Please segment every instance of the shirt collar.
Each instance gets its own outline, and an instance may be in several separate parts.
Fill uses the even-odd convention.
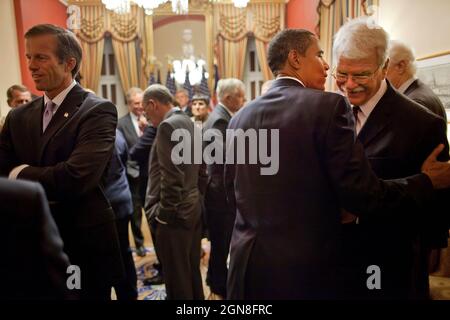
[[[71,84],[65,89],[52,99],[50,99],[44,92],[44,105],[46,105],[50,100],[56,105],[54,113],[56,110],[62,103],[65,99],[68,94],[75,85],[77,84],[75,80],[73,80]]]
[[[416,80],[418,79],[415,77],[411,77],[411,78],[404,82],[397,90],[398,92],[403,93],[407,90],[410,85]]]
[[[385,93],[387,89],[387,84],[385,79],[382,80],[379,90],[377,92],[371,99],[361,106],[359,106],[362,112],[366,118],[368,118],[370,114],[378,103]]]
[[[280,76],[276,78],[277,80],[280,79],[289,79],[294,80],[298,82],[304,87],[306,88],[306,87],[302,81],[297,78],[288,76]]]
[[[132,112],[130,112],[130,115],[132,120],[137,122],[138,121],[138,117]]]
[[[219,102],[220,105],[227,111],[231,118],[234,114],[234,113],[229,110],[223,103]]]
[[[176,107],[172,107],[172,109],[170,110],[164,115],[163,120],[165,120],[171,116],[171,115],[177,111],[183,111],[179,108],[181,107],[174,106]]]

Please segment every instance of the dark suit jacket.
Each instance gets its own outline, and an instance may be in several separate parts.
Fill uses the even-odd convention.
[[[149,126],[145,128],[142,136],[137,140],[133,147],[129,150],[130,159],[138,163],[140,171],[140,177],[147,179],[148,175],[148,167],[150,151],[154,142],[156,135],[157,130],[154,126]]]
[[[232,237],[230,253],[230,267],[228,279],[228,297],[234,299],[275,299],[326,298],[339,297],[339,264],[341,236],[340,207],[365,215],[376,213],[380,206],[393,207],[422,202],[432,194],[431,181],[424,175],[417,175],[404,180],[387,182],[379,180],[371,170],[361,145],[355,141],[354,122],[351,110],[344,97],[336,94],[302,87],[297,81],[289,79],[277,79],[267,93],[251,102],[234,116],[229,125],[229,129],[279,129],[279,171],[274,175],[260,175],[261,164],[239,165],[227,164],[225,168],[225,180],[229,202],[235,206],[237,215]],[[246,152],[250,148],[247,141]]]
[[[358,135],[372,168],[379,178],[386,179],[394,179],[420,173],[422,164],[434,148],[440,143],[444,143],[446,147],[440,156],[440,161],[449,160],[449,152],[446,134],[446,123],[440,118],[425,108],[395,91],[388,82],[387,90],[372,112]],[[367,256],[366,263],[379,265],[384,272],[384,290],[395,290],[391,292],[380,292],[381,296],[388,297],[389,293],[396,296],[406,294],[411,288],[411,275],[414,255],[413,248],[419,236],[420,242],[430,247],[439,247],[447,245],[448,227],[445,223],[446,211],[433,207],[434,201],[419,209],[423,214],[423,218],[418,221],[412,221],[407,217],[412,214],[412,210],[397,210],[394,216],[388,212],[389,219],[384,211],[377,216],[360,218],[361,237],[353,240],[361,245],[361,253],[353,253],[354,256]]]
[[[13,168],[22,164],[30,165],[21,171],[18,178],[40,182],[46,191],[52,213],[65,244],[65,250],[74,264],[97,261],[91,265],[100,269],[103,265],[109,272],[105,272],[102,279],[106,279],[122,271],[120,263],[118,246],[114,223],[114,214],[108,201],[105,196],[102,181],[114,147],[115,131],[117,120],[116,107],[111,103],[83,90],[80,86],[76,85],[69,93],[54,115],[45,132],[42,134],[43,96],[26,105],[11,111],[8,115],[5,126],[0,137],[0,175],[8,175]],[[91,252],[95,258],[84,260]],[[95,231],[98,226],[102,231]]]
[[[63,244],[59,232],[51,215],[44,191],[38,183],[23,181],[10,181],[0,177],[0,198],[2,219],[0,219],[0,240],[3,245],[2,256],[0,263],[0,271],[2,275],[2,280],[0,294],[0,299],[31,299],[35,300],[46,299],[62,299],[67,297],[66,272],[69,262],[67,255],[63,251]]]
[[[185,113],[188,117],[192,117],[193,115],[191,106],[188,105],[184,111]]]
[[[190,148],[194,142],[194,124],[187,115],[180,110],[174,108],[166,114],[164,121],[158,126],[155,142],[151,150],[150,161],[149,184],[145,206],[147,218],[151,220],[157,217],[161,220],[170,224],[177,224],[185,227],[190,228],[195,224],[200,217],[201,211],[199,199],[198,179],[199,177],[199,165],[193,162],[193,152],[191,152],[190,164],[174,164],[171,158],[171,154],[174,147],[179,144],[177,141],[171,141],[172,132],[178,129],[183,129],[191,135],[187,141]]]
[[[129,150],[135,145],[139,137],[136,132],[134,125],[133,125],[130,113],[129,113],[122,117],[118,121],[118,129],[122,132],[124,136]],[[139,166],[137,162],[129,159],[127,163],[127,173],[129,177],[134,178],[139,178]]]
[[[215,163],[207,165],[208,182],[205,196],[205,200],[207,203],[208,208],[214,208],[222,211],[226,211],[228,207],[225,191],[224,182],[224,164]],[[227,111],[220,103],[213,110],[205,123],[203,128],[204,132],[215,132],[210,129],[218,130],[225,140],[226,134],[226,129],[231,118],[230,114]],[[224,139],[222,148],[224,157],[223,160],[225,160],[225,141]],[[204,148],[213,142],[211,141],[204,141]],[[221,140],[212,139],[216,143]]]
[[[126,174],[126,164],[128,157],[128,151],[126,142],[120,130],[116,130],[115,148],[109,164],[108,173],[105,180],[105,194],[111,204],[117,219],[122,219],[132,214],[133,211],[131,194]]]
[[[443,118],[447,121],[446,113],[443,105],[439,98],[428,86],[418,79],[417,79],[405,90],[404,94],[409,98],[420,104],[428,109],[437,115],[441,116]]]

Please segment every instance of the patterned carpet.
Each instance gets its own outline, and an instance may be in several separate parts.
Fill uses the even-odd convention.
[[[430,289],[432,300],[450,300],[450,278],[446,277],[440,277],[430,276]]]
[[[156,258],[153,247],[146,247],[147,255],[144,257],[138,257],[134,252],[133,257],[135,262],[138,280],[138,300],[164,300],[166,296],[165,287],[163,283],[162,285],[148,286],[144,285],[143,280],[146,278],[156,275],[158,271],[153,268],[153,263],[156,262]]]
[[[143,218],[142,229],[145,240],[145,246],[148,254],[142,258],[133,253],[133,257],[135,262],[138,279],[138,300],[164,300],[166,295],[164,285],[150,286],[143,285],[143,279],[150,277],[158,272],[153,268],[153,264],[156,260],[156,258],[148,227],[146,222]],[[430,278],[430,292],[432,300],[450,300],[450,249],[444,249],[441,253],[443,258],[445,256],[445,263],[441,263],[437,271]],[[209,297],[210,291],[205,282],[209,258],[210,246],[209,241],[203,239],[202,246],[204,253],[201,263],[201,272],[203,280],[203,285],[205,298]],[[134,241],[130,235],[130,244],[133,245]],[[450,246],[450,239],[449,241],[449,248]]]
[[[153,268],[153,264],[156,260],[156,258],[153,247],[146,247],[147,251],[147,255],[144,257],[139,257],[133,253],[133,257],[135,262],[138,280],[138,300],[164,300],[166,296],[164,284],[153,286],[145,286],[142,279],[156,275],[158,271]],[[450,277],[438,276],[430,276],[430,292],[433,300],[450,300]],[[205,241],[201,244],[205,253],[201,263],[201,271],[203,279],[205,297],[208,297],[210,291],[205,282],[210,248],[208,241]]]
[[[147,254],[145,257],[140,257],[133,253],[133,258],[135,262],[138,280],[138,300],[164,300],[166,296],[165,288],[164,284],[160,285],[154,285],[150,286],[144,285],[143,280],[156,275],[158,271],[152,267],[156,260],[156,256],[153,247],[146,246]],[[201,263],[201,269],[205,298],[209,296],[210,291],[205,282],[209,256],[210,246],[208,241],[203,241],[202,246],[204,253]]]

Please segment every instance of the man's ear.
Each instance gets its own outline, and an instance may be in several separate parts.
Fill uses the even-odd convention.
[[[154,99],[150,99],[148,103],[150,104],[150,108],[154,111],[157,110],[158,106],[155,100]]]
[[[288,62],[292,68],[293,67],[296,70],[300,68],[301,64],[300,56],[296,50],[290,50],[289,54],[288,55]]]
[[[76,59],[72,57],[70,58],[68,58],[66,62],[66,71],[70,71],[70,72],[75,68],[76,64]]]
[[[397,66],[398,73],[401,74],[405,73],[407,68],[407,64],[409,64],[404,60],[402,60],[398,62],[396,68]]]

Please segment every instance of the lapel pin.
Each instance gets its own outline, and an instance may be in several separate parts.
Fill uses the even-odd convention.
[[[68,118],[69,114],[66,112],[64,115],[65,118]]]

